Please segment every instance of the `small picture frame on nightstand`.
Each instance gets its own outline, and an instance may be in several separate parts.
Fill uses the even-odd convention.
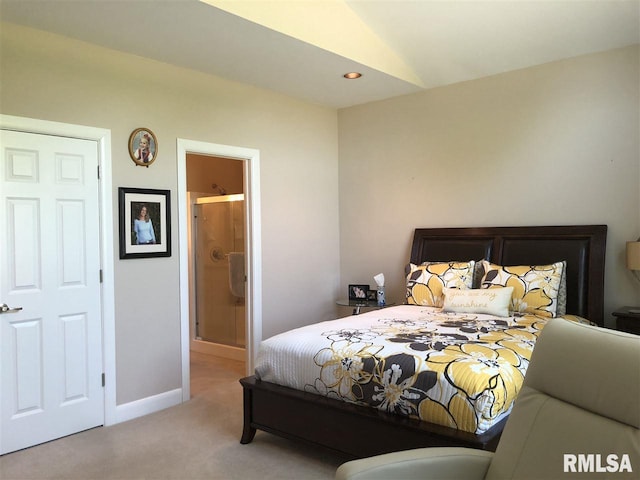
[[[348,296],[349,300],[367,300],[367,294],[369,290],[369,285],[363,284],[349,284],[348,289]]]

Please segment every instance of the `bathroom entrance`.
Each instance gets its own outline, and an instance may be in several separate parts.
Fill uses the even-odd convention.
[[[190,253],[190,351],[244,362],[246,357],[246,311],[245,234],[246,212],[243,188],[244,182],[243,161],[239,160],[187,154],[187,179],[189,211]]]

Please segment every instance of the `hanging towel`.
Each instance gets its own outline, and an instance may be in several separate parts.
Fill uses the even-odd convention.
[[[229,262],[229,283],[231,292],[235,297],[245,298],[245,281],[244,258],[244,252],[232,252],[228,254]]]

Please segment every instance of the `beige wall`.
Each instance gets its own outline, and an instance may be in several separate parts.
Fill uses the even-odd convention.
[[[168,189],[176,199],[176,138],[259,149],[261,156],[261,183],[263,262],[263,338],[306,323],[330,318],[335,313],[333,301],[351,283],[373,283],[372,276],[383,271],[388,279],[388,296],[402,300],[403,274],[414,227],[445,226],[608,223],[609,228],[606,282],[606,313],[620,304],[640,304],[640,291],[623,265],[624,241],[640,236],[639,94],[638,49],[625,49],[542,66],[335,112],[267,91],[4,23],[0,32],[0,113],[111,129],[112,136],[114,212],[119,186]],[[122,404],[180,387],[180,342],[177,228],[172,230],[174,255],[167,259],[115,260],[117,403]],[[128,157],[127,142],[132,129],[145,126],[158,137],[160,156],[149,169],[138,167]],[[177,227],[177,205],[172,202],[172,216]]]
[[[117,187],[167,188],[172,192],[173,254],[170,258],[115,261],[117,405],[181,387],[178,248],[176,138],[259,149],[261,170],[263,302],[263,337],[304,324],[331,317],[339,280],[337,112],[260,89],[52,35],[2,23],[0,42],[0,113],[110,129],[112,136],[114,212],[117,212]],[[127,146],[130,133],[137,127],[151,128],[158,140],[159,156],[150,168],[137,167],[129,158]],[[112,225],[113,235],[118,238],[116,224]]]
[[[186,177],[187,191],[192,192],[209,193],[212,195],[219,195],[222,193],[213,187],[213,185],[223,188],[227,195],[244,193],[243,180],[243,166],[244,162],[240,160],[194,154],[187,154],[187,166]]]
[[[387,296],[402,300],[404,283],[403,268],[407,261],[414,227],[591,224],[609,225],[605,285],[605,318],[621,304],[640,305],[640,287],[623,265],[625,242],[640,236],[639,54],[637,46],[549,64],[339,111],[341,267],[342,289],[349,283],[372,283],[372,275],[383,271],[388,279]]]

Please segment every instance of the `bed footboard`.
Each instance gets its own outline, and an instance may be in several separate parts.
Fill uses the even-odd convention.
[[[350,458],[361,458],[394,451],[433,446],[462,446],[494,451],[505,423],[505,419],[484,434],[478,435],[395,415],[388,414],[372,408],[350,404],[261,381],[252,376],[239,380],[243,387],[244,421],[241,443],[246,444],[252,441],[257,429],[296,441],[302,441],[331,450]]]

